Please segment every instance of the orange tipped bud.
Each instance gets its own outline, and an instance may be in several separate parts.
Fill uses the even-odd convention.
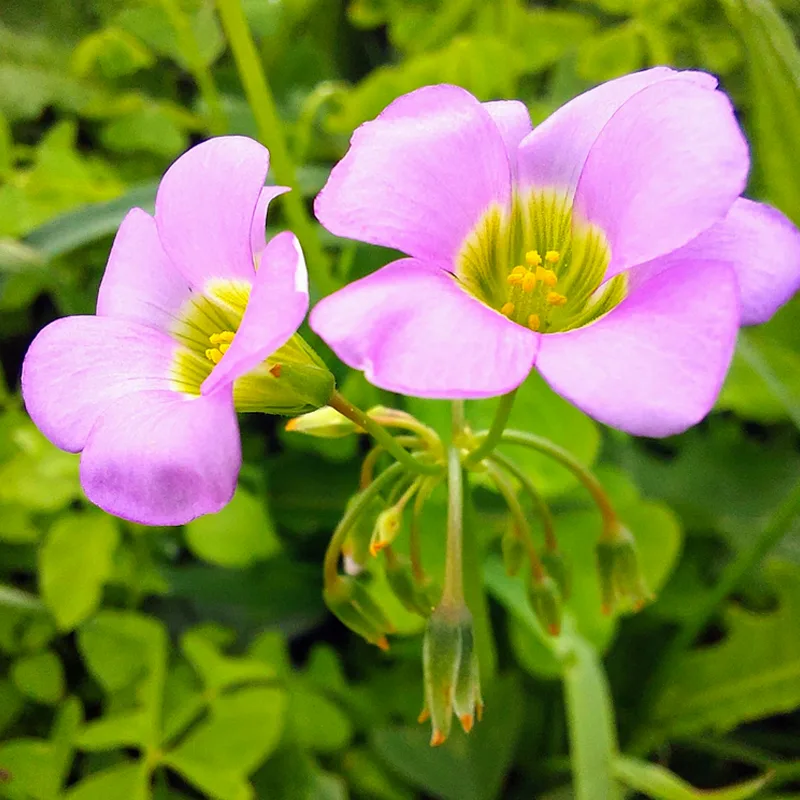
[[[341,438],[356,433],[360,433],[364,431],[350,420],[331,407],[325,406],[309,413],[289,420],[285,427],[287,431],[301,433],[319,438]]]
[[[471,714],[463,714],[460,718],[461,725],[465,733],[469,734],[474,725],[474,716]]]
[[[424,723],[430,718],[430,713],[426,706],[424,707],[418,716],[417,721],[420,725]]]
[[[446,741],[447,737],[444,733],[438,730],[434,730],[431,737],[430,744],[431,747],[437,747],[442,745]]]

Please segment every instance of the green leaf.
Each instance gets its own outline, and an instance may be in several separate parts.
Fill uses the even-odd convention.
[[[587,642],[576,636],[572,640],[572,657],[564,673],[564,686],[570,741],[570,750],[575,800],[621,800],[623,794],[614,774],[614,767],[618,752],[613,707],[607,680],[597,653]]]
[[[699,790],[684,781],[663,766],[620,755],[615,762],[614,771],[617,777],[630,788],[657,800],[733,800],[745,800],[759,792],[766,785],[770,778],[769,774],[721,789],[713,790]]]
[[[334,703],[320,693],[302,685],[296,685],[291,689],[289,707],[289,728],[294,739],[303,747],[316,752],[325,753],[333,753],[346,747],[352,739],[353,727],[347,715]]]
[[[149,774],[146,764],[142,762],[120,764],[88,776],[64,795],[64,800],[108,800],[115,798],[130,800],[146,800],[150,797],[149,784]]]
[[[147,664],[146,654],[142,650],[140,637],[131,636],[124,630],[118,630],[114,623],[114,618],[102,613],[81,626],[77,635],[78,648],[89,670],[107,693],[116,692],[130,685],[146,672]]]
[[[769,0],[723,0],[723,5],[732,26],[737,30],[745,45],[748,58],[750,87],[748,95],[752,104],[752,136],[757,167],[762,176],[769,199],[791,217],[796,223],[800,223],[800,184],[795,178],[799,166],[797,149],[794,145],[800,135],[800,51],[795,42],[793,32]]]
[[[187,544],[198,557],[215,564],[227,567],[245,567],[257,561],[264,560],[276,554],[281,548],[274,526],[262,502],[252,494],[240,487],[229,504],[217,513],[203,516],[189,523],[185,529]]]
[[[72,69],[77,76],[85,77],[95,70],[105,77],[112,78],[127,76],[141,69],[152,66],[155,60],[152,53],[136,38],[117,28],[110,27],[89,34],[76,47],[72,56]]]
[[[612,79],[641,68],[644,61],[644,45],[638,25],[634,21],[617,27],[608,29],[584,42],[580,50],[577,66],[578,74],[587,81],[600,82]]]
[[[40,586],[43,599],[55,618],[60,629],[67,631],[75,627],[94,612],[100,601],[104,584],[112,572],[112,560],[119,536],[115,519],[95,512],[86,512],[60,517],[52,527],[39,554]]]
[[[104,145],[112,150],[122,153],[141,151],[155,154],[167,158],[174,158],[187,148],[188,138],[186,133],[176,122],[173,115],[166,109],[156,104],[149,104],[141,108],[119,116],[107,123],[102,129],[101,138]]]
[[[11,681],[4,679],[0,679],[0,736],[15,722],[22,710],[25,704],[24,697],[15,687]]]
[[[51,651],[47,650],[42,652],[18,658],[11,667],[10,676],[16,687],[25,695],[34,701],[52,705],[58,703],[63,696],[65,689],[65,680],[64,671],[60,660],[56,654]]]
[[[275,669],[256,658],[242,657],[231,657],[221,653],[213,643],[199,633],[190,632],[183,636],[181,645],[185,655],[202,679],[205,687],[213,692],[218,692],[238,684],[273,681],[276,677]]]
[[[651,725],[657,738],[690,735],[710,730],[725,731],[741,723],[795,710],[800,704],[800,639],[797,635],[797,620],[800,613],[800,569],[777,561],[766,571],[778,603],[775,610],[762,613],[749,611],[735,604],[728,606],[723,619],[725,635],[721,642],[692,650],[680,661],[656,704]]]

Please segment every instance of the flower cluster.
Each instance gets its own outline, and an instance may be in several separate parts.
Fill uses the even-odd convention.
[[[510,524],[501,546],[510,576],[527,564],[528,598],[544,632],[557,637],[572,582],[548,506],[524,470],[494,447],[501,441],[537,450],[571,470],[591,495],[602,516],[597,562],[603,611],[641,607],[650,597],[638,565],[635,537],[617,516],[598,480],[566,452],[537,436],[505,429],[514,391],[534,368],[556,391],[599,421],[636,435],[665,436],[683,431],[706,415],[714,403],[731,360],[739,326],[764,322],[800,288],[800,233],[778,210],[743,198],[750,156],[730,103],[709,74],[658,68],[615,79],[574,99],[534,129],[524,105],[514,100],[483,103],[456,85],[429,86],[404,95],[354,133],[349,151],[333,170],[314,207],[319,222],[336,235],[396,249],[408,254],[318,302],[308,322],[342,360],[380,387],[407,395],[454,400],[453,435],[446,445],[431,428],[403,411],[379,406],[363,413],[337,392],[331,372],[297,332],[309,307],[308,280],[299,242],[288,230],[265,239],[269,201],[289,189],[265,185],[270,156],[262,145],[238,135],[212,139],[190,150],[168,169],[158,189],[154,216],[133,208],[119,227],[98,295],[96,315],[58,319],[38,334],[23,363],[22,392],[30,416],[51,441],[81,455],[81,480],[88,498],[116,516],[151,525],[175,525],[221,509],[233,495],[242,458],[236,411],[296,415],[286,429],[326,438],[369,433],[377,442],[362,462],[361,485],[333,534],[324,562],[325,602],[346,626],[384,650],[395,627],[370,591],[369,570],[381,561],[389,588],[408,610],[428,620],[423,650],[426,690],[422,717],[433,721],[432,745],[446,741],[454,713],[467,733],[482,713],[477,636],[463,595],[462,496],[465,470],[480,469],[507,503]],[[421,558],[421,511],[433,491],[445,481],[449,498],[443,587],[424,571]],[[504,395],[490,430],[473,433],[464,420],[462,399]],[[539,554],[519,491],[540,515],[546,546]],[[408,558],[395,551],[410,517]],[[395,462],[380,470],[384,453]]]

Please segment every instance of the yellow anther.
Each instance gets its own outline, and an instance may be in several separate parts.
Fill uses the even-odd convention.
[[[522,283],[522,291],[528,293],[532,292],[536,285],[537,281],[537,276],[533,272],[529,271],[524,277]]]
[[[507,278],[507,284],[514,286],[522,284],[524,278],[524,274],[512,272]]]
[[[540,267],[536,269],[536,277],[543,282],[546,286],[551,287],[555,286],[557,282],[557,276],[552,270]]]
[[[511,273],[512,275],[516,275],[523,276],[528,272],[527,268],[521,265],[516,265],[513,269]]]
[[[506,302],[500,310],[501,314],[506,315],[504,316],[510,317],[514,313],[515,307],[514,303],[510,302]]]
[[[230,331],[223,331],[218,333],[212,334],[209,338],[210,343],[215,345],[219,345],[223,343],[231,343],[234,338],[234,333]]]
[[[218,349],[214,348],[210,348],[205,351],[206,356],[212,363],[216,365],[221,361],[223,353]]]
[[[529,265],[534,267],[538,266],[542,264],[542,259],[539,253],[535,250],[531,250],[526,253],[525,256],[526,261]]]
[[[223,354],[229,349],[230,345],[229,343],[225,342],[224,342],[219,345],[219,349],[222,354]]]
[[[552,291],[547,294],[546,302],[552,306],[563,306],[567,302],[567,298],[563,295]]]
[[[545,256],[545,260],[549,263],[553,264],[557,263],[560,259],[560,252],[553,250],[548,250]]]
[[[541,321],[539,315],[534,313],[528,317],[528,326],[531,330],[536,331],[540,330]]]

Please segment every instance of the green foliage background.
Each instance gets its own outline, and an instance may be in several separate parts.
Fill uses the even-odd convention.
[[[714,415],[687,434],[662,442],[641,441],[601,428],[530,378],[516,403],[513,424],[550,437],[597,471],[638,540],[646,573],[659,598],[640,614],[619,619],[600,616],[592,547],[598,528],[596,513],[565,471],[531,455],[523,464],[556,510],[559,535],[576,571],[564,636],[554,642],[543,636],[518,583],[503,572],[498,543],[508,521],[497,497],[480,485],[475,492],[472,600],[485,632],[485,719],[469,737],[459,734],[435,751],[415,721],[421,701],[420,621],[390,606],[399,633],[387,655],[365,644],[328,616],[322,603],[320,563],[328,537],[356,486],[360,447],[354,440],[318,443],[283,431],[279,419],[243,418],[245,462],[236,498],[226,510],[178,529],[147,529],[106,516],[85,501],[78,482],[78,458],[51,447],[26,417],[17,391],[22,354],[37,331],[56,316],[91,312],[113,232],[129,206],[151,208],[159,175],[189,144],[224,131],[260,135],[254,116],[213,3],[205,0],[4,0],[0,25],[0,334],[4,380],[0,380],[0,796],[20,800],[188,800],[263,800],[569,798],[604,800],[634,790],[669,800],[698,797],[694,789],[736,785],[718,797],[800,798],[800,538],[794,523],[800,477],[800,302],[793,301],[764,327],[742,333],[733,368]],[[520,97],[538,122],[570,97],[601,81],[658,63],[712,71],[733,98],[754,149],[749,196],[773,202],[800,225],[800,6],[796,0],[404,0],[241,0],[284,127],[263,137],[285,136],[302,197],[309,203],[357,126],[403,92],[432,82],[457,82],[483,99]],[[308,254],[316,297],[387,262],[388,252],[337,240],[316,227],[326,255]],[[445,498],[434,496],[425,518],[426,564],[441,569]],[[341,385],[361,405],[404,402],[374,389],[330,359]],[[407,408],[436,426],[448,412],[444,403],[405,400]],[[279,202],[270,225],[285,227],[297,213]],[[475,423],[489,418],[491,404],[473,404],[467,411]],[[375,591],[390,603],[388,590],[376,573]]]

